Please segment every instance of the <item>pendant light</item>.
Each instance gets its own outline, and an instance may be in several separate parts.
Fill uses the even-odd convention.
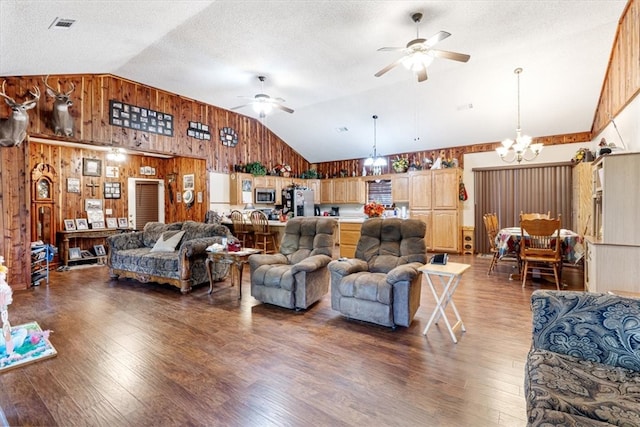
[[[386,166],[387,161],[383,158],[377,155],[377,144],[376,137],[377,139],[376,130],[376,122],[378,118],[377,114],[372,116],[374,121],[373,144],[373,153],[365,160],[364,165],[370,167],[373,175],[382,175],[382,166]]]
[[[524,69],[517,67],[514,71],[517,77],[517,121],[516,136],[515,140],[509,139],[502,140],[502,146],[496,149],[497,153],[504,162],[511,163],[515,161],[519,163],[523,160],[530,161],[537,157],[542,150],[544,144],[540,143],[531,144],[532,140],[530,136],[522,134],[520,119],[520,75]]]

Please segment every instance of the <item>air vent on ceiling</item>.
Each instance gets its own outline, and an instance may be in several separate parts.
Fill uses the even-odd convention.
[[[60,18],[56,17],[53,21],[49,27],[49,29],[59,29],[68,30],[75,22],[75,20],[71,19]]]
[[[348,129],[345,125],[344,127],[340,127],[336,128],[336,130],[338,133],[347,132],[348,130]]]

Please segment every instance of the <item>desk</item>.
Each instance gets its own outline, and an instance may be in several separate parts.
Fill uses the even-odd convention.
[[[467,264],[449,262],[445,265],[431,264],[427,264],[418,269],[423,272],[429,286],[436,300],[436,306],[422,334],[426,335],[431,325],[438,322],[441,316],[443,318],[453,341],[457,343],[454,329],[460,326],[462,331],[466,332],[464,325],[452,298],[462,276],[471,266]],[[450,304],[454,313],[456,318],[456,322],[452,328],[445,314],[445,309]],[[438,277],[439,281],[443,288],[443,293],[439,296],[436,289],[436,285],[433,283],[432,276]]]
[[[565,262],[576,264],[583,258],[585,252],[583,238],[571,230],[561,229],[560,232],[562,257]],[[499,230],[495,242],[499,252],[499,256],[503,256],[510,252],[518,251],[519,246],[519,242],[521,238],[521,227],[509,227]]]
[[[209,294],[213,293],[213,284],[214,282],[211,271],[211,264],[216,263],[226,263],[231,265],[231,286],[234,286],[234,278],[237,274],[237,281],[239,294],[238,299],[242,299],[242,279],[243,267],[248,261],[248,256],[262,252],[260,249],[248,248],[241,248],[241,250],[236,252],[220,251],[216,252],[208,251],[208,256],[206,261],[205,261],[207,273],[210,281]]]
[[[102,260],[106,259],[106,256],[99,256],[88,258],[84,258],[69,260],[69,242],[71,239],[78,240],[96,240],[100,239],[100,243],[104,244],[106,237],[123,232],[123,230],[117,229],[95,229],[91,230],[69,231],[57,231],[58,246],[60,247],[60,260],[64,265],[65,267],[68,266],[69,261],[80,261],[90,259],[95,259]],[[79,245],[82,249],[93,249],[93,245],[90,248]]]

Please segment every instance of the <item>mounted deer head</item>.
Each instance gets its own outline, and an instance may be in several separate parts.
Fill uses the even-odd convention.
[[[24,140],[26,136],[26,131],[29,121],[28,110],[35,107],[40,96],[40,92],[37,86],[34,86],[34,91],[28,91],[34,98],[26,101],[21,104],[17,103],[14,99],[6,95],[5,90],[5,86],[6,80],[4,80],[2,86],[1,97],[5,98],[5,102],[11,107],[11,115],[7,118],[0,118],[0,146],[8,147],[19,146]]]
[[[47,75],[43,80],[46,87],[46,93],[54,99],[53,109],[51,115],[51,125],[56,135],[73,136],[73,120],[68,109],[73,103],[70,98],[71,93],[74,91],[75,87],[73,83],[70,83],[70,90],[66,93],[61,91],[59,87],[57,90],[48,85],[47,81],[49,76]]]

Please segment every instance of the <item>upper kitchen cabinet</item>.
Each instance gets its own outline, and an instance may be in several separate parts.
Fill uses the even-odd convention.
[[[334,198],[333,193],[334,185],[333,187],[334,179],[325,179],[320,181],[320,203],[326,204],[330,204],[334,202]]]
[[[391,179],[392,199],[393,203],[405,203],[409,202],[409,176],[406,174],[398,174],[396,175],[391,175]]]
[[[322,199],[321,194],[321,181],[318,179],[307,179],[307,187],[314,191],[314,204],[320,204]]]
[[[333,179],[333,203],[340,204],[338,203],[349,204],[364,204],[366,195],[364,180],[358,177],[350,177],[348,178],[339,178]]]
[[[420,209],[432,209],[432,171],[428,170],[426,171],[417,171],[409,173],[409,200],[411,210]]]

